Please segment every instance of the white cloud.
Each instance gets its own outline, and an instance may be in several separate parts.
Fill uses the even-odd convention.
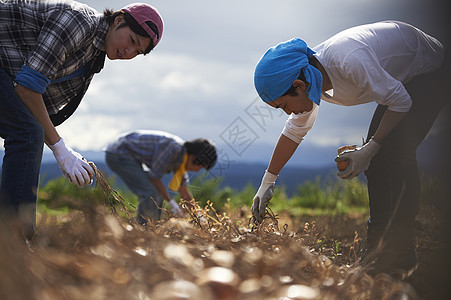
[[[224,62],[217,62],[184,55],[173,55],[159,54],[154,57],[141,57],[131,61],[108,61],[103,71],[95,77],[85,97],[75,115],[59,127],[61,135],[68,136],[78,149],[90,149],[97,150],[114,137],[113,133],[118,133],[125,130],[146,128],[166,130],[183,136],[201,136],[210,137],[216,135],[231,122],[234,115],[250,102],[255,97],[252,85],[246,68],[239,65],[233,66]],[[78,134],[86,137],[77,138]]]
[[[207,0],[154,0],[149,2],[158,8],[164,19],[165,27],[162,42],[149,55],[138,57],[130,61],[107,61],[103,71],[96,75],[80,107],[68,121],[58,127],[60,133],[71,146],[83,150],[99,150],[121,132],[133,129],[160,129],[175,133],[183,138],[208,137],[222,142],[221,133],[238,117],[243,118],[258,136],[258,142],[274,145],[283,126],[286,116],[273,117],[263,129],[246,115],[245,110],[257,97],[253,84],[253,71],[256,63],[267,48],[279,42],[298,35],[313,46],[341,30],[351,26],[386,19],[400,19],[428,29],[434,29],[432,5],[421,0],[391,0],[369,1],[346,0],[342,1],[330,0],[311,2],[292,0],[286,1],[260,0],[232,0],[220,2]],[[374,107],[367,106],[344,108],[326,103],[322,105],[317,122],[307,137],[309,143],[322,146],[360,143],[361,137],[365,136]],[[119,9],[132,1],[118,0],[79,0],[101,11],[105,8]]]

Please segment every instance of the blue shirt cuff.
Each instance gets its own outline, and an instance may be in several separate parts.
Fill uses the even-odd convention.
[[[46,88],[50,83],[51,81],[46,77],[40,73],[25,65],[23,65],[21,69],[18,73],[16,77],[15,82],[19,84],[40,94],[42,94],[45,92]]]

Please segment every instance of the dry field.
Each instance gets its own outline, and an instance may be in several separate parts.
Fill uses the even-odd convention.
[[[245,299],[441,299],[446,276],[442,254],[446,247],[441,241],[440,218],[436,208],[424,208],[419,219],[422,228],[419,232],[418,250],[421,263],[420,268],[408,281],[398,281],[384,274],[371,279],[355,263],[365,230],[365,215],[333,217],[295,217],[284,215],[266,219],[263,225],[252,230],[249,221],[250,212],[248,207],[236,212],[217,213],[212,207],[202,208],[198,207],[184,218],[173,218],[167,213],[162,221],[145,227],[135,224],[132,216],[127,220],[103,206],[93,207],[84,207],[64,217],[40,216],[36,235],[29,247],[14,234],[10,224],[1,224],[0,245],[0,299],[43,299],[47,300],[74,299]]]

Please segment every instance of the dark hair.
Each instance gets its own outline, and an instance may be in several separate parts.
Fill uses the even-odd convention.
[[[292,85],[291,86],[282,96],[288,95],[292,96],[296,96],[298,95],[296,91],[296,87]],[[306,81],[305,76],[303,71],[302,69],[297,79],[299,79],[303,81],[307,86],[308,88],[309,83]]]
[[[143,37],[151,38],[148,34],[129,13],[122,11],[117,11],[113,12],[113,11],[109,9],[104,9],[104,16],[108,24],[109,25],[113,24],[114,21],[117,16],[122,15],[124,16],[125,23],[121,24],[118,28],[129,27],[134,33]],[[144,52],[144,55],[149,53],[154,47],[153,39],[150,39],[150,43]],[[158,35],[159,35],[157,27],[151,22],[145,22],[151,29],[153,31]]]
[[[217,154],[215,146],[208,139],[199,138],[194,140],[185,142],[184,145],[188,154],[194,155],[193,163],[197,165],[201,165],[208,170],[212,168],[215,164],[217,160]]]

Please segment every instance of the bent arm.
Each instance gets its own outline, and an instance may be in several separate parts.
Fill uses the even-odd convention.
[[[55,127],[51,121],[47,111],[43,100],[42,95],[27,88],[19,84],[15,87],[15,92],[42,126],[44,130],[45,136],[45,143],[48,145],[53,145],[57,143],[61,138],[57,132]]]
[[[161,180],[162,179],[155,179],[149,178],[150,182],[156,187],[158,191],[163,197],[168,203],[171,199],[167,190],[163,184]]]
[[[285,135],[281,134],[273,152],[268,168],[268,172],[273,174],[278,175],[282,169],[295,152],[299,144],[298,144],[287,137]]]
[[[188,202],[193,200],[193,196],[192,195],[188,189],[188,188],[186,185],[182,185],[179,190],[181,198],[185,201],[189,201]]]
[[[378,144],[382,145],[385,139],[392,130],[397,126],[407,113],[405,112],[398,112],[392,111],[387,109],[382,117],[381,121],[373,137],[373,141],[374,139]]]

